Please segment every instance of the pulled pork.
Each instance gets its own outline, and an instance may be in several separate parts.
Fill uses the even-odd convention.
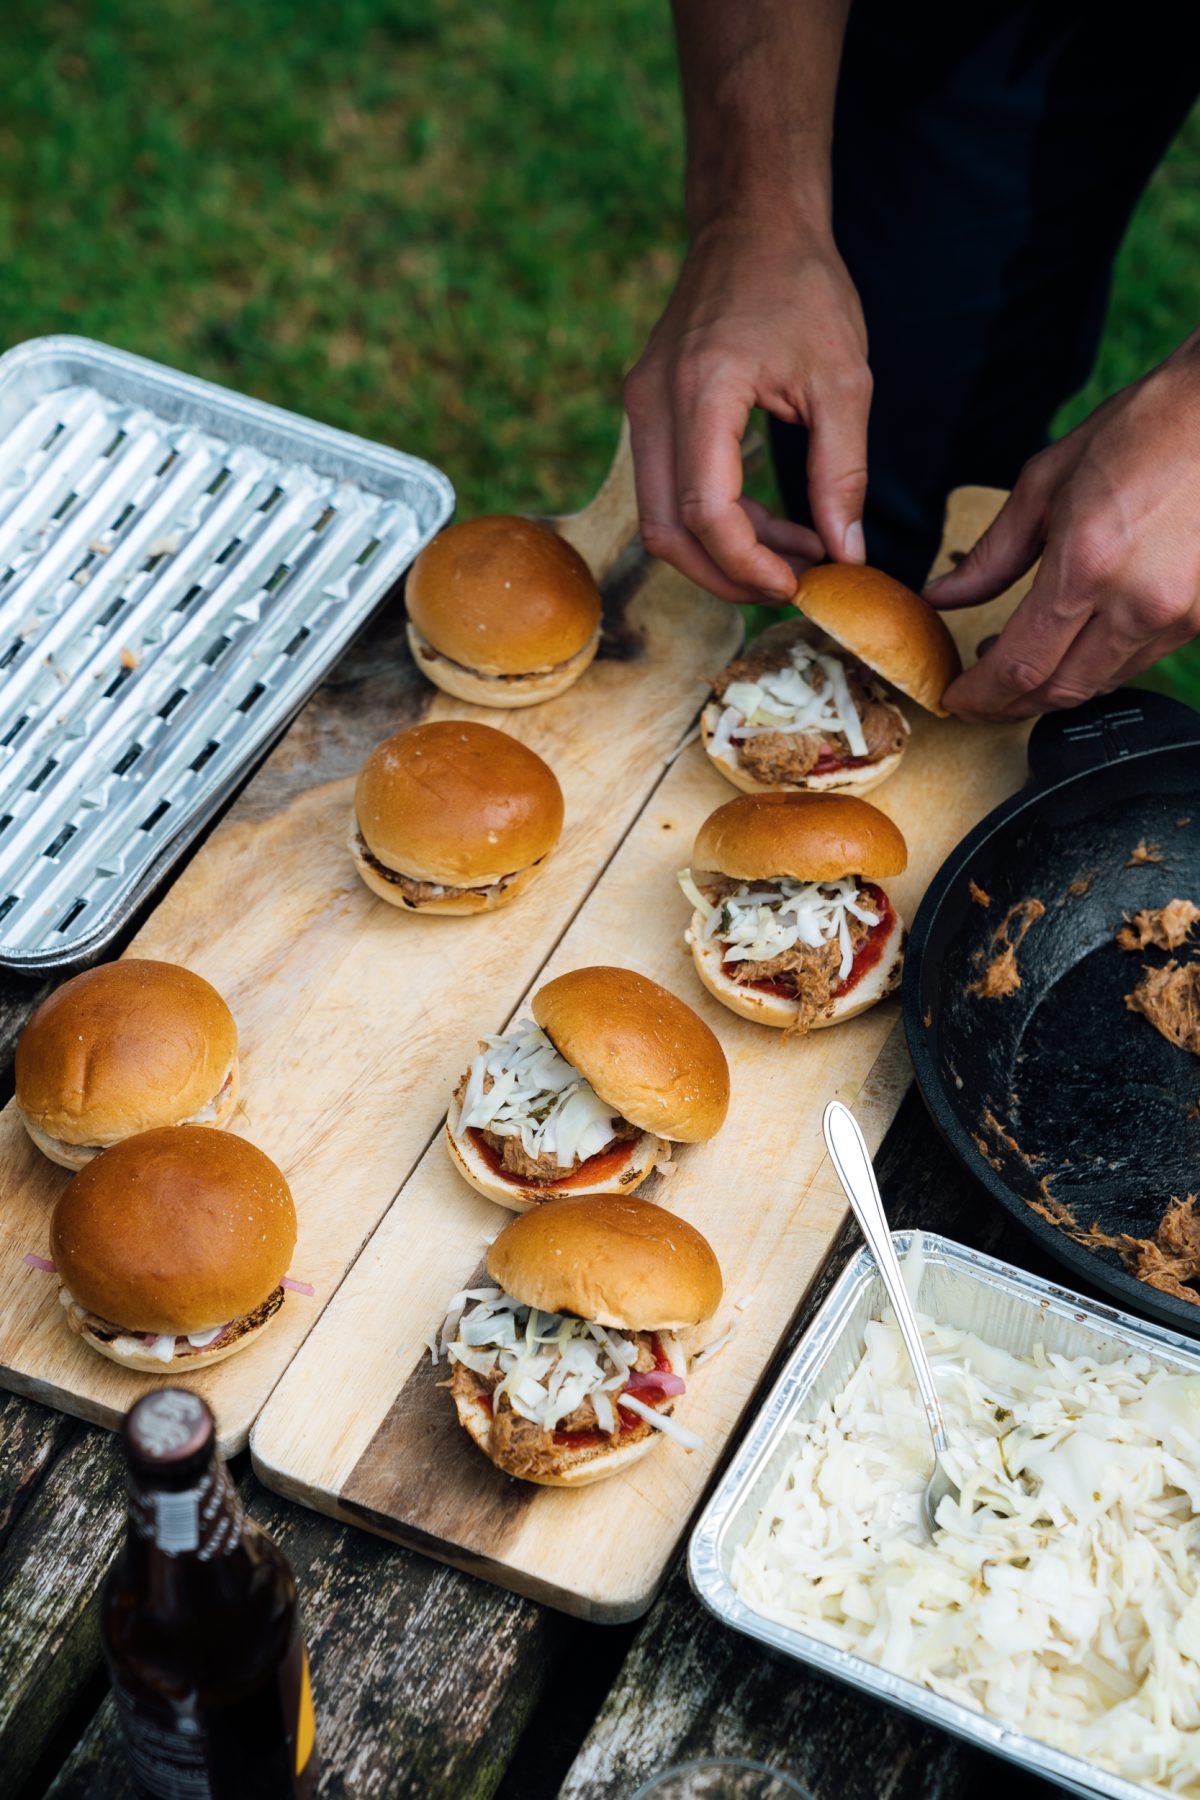
[[[819,1017],[826,1015],[840,985],[841,948],[836,938],[818,947],[798,945],[769,959],[728,961],[723,964],[723,972],[737,983],[748,985],[769,982],[780,982],[790,990],[787,997],[795,1001],[799,1009],[796,1020],[787,1027],[788,1035],[808,1032]],[[741,884],[730,881],[705,887],[705,896],[718,905]],[[848,925],[854,952],[871,928],[864,921],[848,915]],[[873,911],[872,896],[859,892],[858,902]]]
[[[191,1356],[206,1354],[217,1348],[223,1348],[248,1332],[267,1322],[281,1307],[286,1297],[282,1285],[275,1288],[253,1312],[228,1323],[219,1338],[199,1351],[189,1343],[185,1334],[177,1334],[174,1362],[181,1362]],[[84,1326],[91,1335],[105,1342],[111,1342],[121,1337],[138,1337],[142,1335],[140,1329],[117,1325],[83,1308],[77,1301],[72,1301],[73,1313],[80,1328]]]
[[[504,875],[497,883],[474,888],[432,883],[418,880],[392,869],[373,855],[359,831],[356,837],[356,848],[360,857],[373,871],[390,884],[398,887],[412,905],[419,906],[439,899],[458,898],[472,892],[485,896],[497,888],[503,888],[513,879],[513,875]]]
[[[768,785],[800,784],[827,754],[850,760],[852,752],[843,733],[812,731],[808,732],[768,732],[736,742],[740,764],[758,780]],[[867,747],[867,762],[876,762],[904,747],[906,732],[902,715],[884,696],[884,690],[867,669],[842,656],[850,692],[857,709]],[[768,644],[732,662],[712,680],[713,696],[720,702],[733,681],[756,681],[760,676],[791,666],[790,644]],[[810,685],[817,685],[810,672]]]
[[[599,1423],[590,1397],[562,1420],[551,1432],[513,1410],[506,1395],[493,1405],[487,1448],[489,1456],[506,1472],[520,1478],[536,1480],[560,1472],[582,1453],[579,1446],[556,1442],[558,1435],[598,1430]],[[456,1363],[449,1384],[453,1399],[471,1402],[491,1398],[502,1377],[498,1370],[487,1377]],[[634,1368],[645,1373],[656,1366],[650,1333],[640,1333],[633,1336],[639,1350]],[[631,1426],[622,1425],[618,1436],[610,1441],[623,1447],[642,1439],[655,1428],[640,1418]],[[584,1454],[593,1447],[583,1446]]]
[[[1200,1054],[1200,961],[1179,965],[1173,960],[1160,968],[1144,967],[1141,981],[1124,1000],[1129,1011],[1140,1012],[1167,1041],[1194,1054]]]
[[[554,1181],[571,1172],[563,1168],[550,1153],[529,1156],[519,1137],[497,1134],[489,1130],[481,1130],[480,1137],[499,1155],[505,1170],[520,1179],[542,1182]],[[638,1128],[619,1116],[615,1116],[613,1122],[613,1136],[599,1154],[604,1154],[619,1144],[631,1142],[641,1135]],[[571,1168],[581,1167],[580,1159],[576,1158]]]

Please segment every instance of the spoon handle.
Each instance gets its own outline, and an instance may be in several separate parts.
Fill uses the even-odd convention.
[[[830,1158],[875,1260],[907,1349],[936,1449],[939,1453],[947,1449],[947,1437],[938,1395],[887,1221],[868,1149],[855,1116],[841,1102],[831,1100],[823,1114],[823,1131]]]

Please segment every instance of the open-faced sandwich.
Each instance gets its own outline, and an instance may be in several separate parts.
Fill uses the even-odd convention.
[[[714,1135],[724,1121],[729,1099],[729,1070],[717,1038],[689,1006],[648,978],[623,968],[595,967],[573,970],[549,982],[533,996],[533,1020],[521,1020],[502,1035],[485,1039],[452,1098],[445,1130],[450,1156],[467,1180],[489,1198],[518,1212],[563,1194],[630,1193],[669,1152],[670,1141],[700,1142]]]
[[[716,677],[700,723],[704,744],[718,771],[743,791],[869,790],[895,771],[905,750],[910,728],[888,685],[941,716],[941,696],[961,667],[957,649],[944,621],[922,597],[877,570],[854,565],[823,564],[802,575],[794,601],[805,615],[772,625]]]
[[[866,1009],[897,988],[903,968],[904,925],[881,883],[906,869],[906,841],[892,820],[867,801],[840,794],[766,794],[740,797],[721,806],[700,826],[690,868],[681,872],[680,884],[695,909],[686,936],[700,980],[721,1003],[741,1016],[795,1034],[841,1022]]]
[[[439,1345],[451,1364],[450,1389],[460,1422],[483,1453],[508,1474],[548,1486],[579,1486],[619,1472],[650,1450],[663,1434],[693,1449],[701,1441],[673,1419],[674,1405],[686,1392],[687,1356],[679,1334],[711,1317],[721,1300],[722,1280],[716,1257],[704,1236],[678,1217],[635,1197],[606,1196],[563,1199],[513,1220],[490,1246],[486,1268],[495,1285],[468,1290],[453,1297]]]

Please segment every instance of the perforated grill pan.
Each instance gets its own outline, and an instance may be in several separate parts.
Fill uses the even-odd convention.
[[[1167,963],[1167,951],[1121,951],[1114,938],[1124,916],[1183,897],[1200,904],[1200,716],[1160,695],[1123,690],[1080,710],[1040,720],[1030,740],[1031,785],[986,818],[952,853],[927,891],[911,931],[904,986],[905,1025],[916,1078],[937,1127],[985,1192],[1081,1281],[1110,1293],[1131,1309],[1200,1336],[1200,1307],[1138,1281],[1113,1249],[1085,1247],[1044,1215],[1064,1206],[1084,1234],[1095,1222],[1106,1235],[1151,1238],[1172,1197],[1200,1190],[1200,1058],[1171,1044],[1123,1002],[1147,965]],[[996,951],[995,933],[1007,912],[1033,899],[1044,904],[1016,951],[1020,987],[1004,998],[971,993]],[[1200,942],[1174,953],[1178,961],[1200,955]]]
[[[56,337],[29,341],[0,357],[0,964],[27,970],[75,962],[98,953],[301,705],[338,655],[453,510],[453,490],[443,474],[421,461],[85,339]]]

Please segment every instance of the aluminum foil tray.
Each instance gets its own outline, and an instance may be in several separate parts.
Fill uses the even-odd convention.
[[[452,515],[455,495],[445,475],[424,462],[89,340],[63,336],[31,340],[0,356],[0,964],[29,970],[83,960],[103,947],[285,725],[420,549]]]
[[[1060,1751],[968,1707],[935,1695],[925,1687],[755,1611],[738,1596],[732,1583],[733,1553],[747,1537],[788,1461],[792,1424],[810,1418],[840,1391],[864,1353],[866,1324],[883,1313],[887,1301],[870,1253],[863,1248],[845,1270],[783,1372],[706,1505],[689,1543],[689,1576],[696,1595],[723,1622],[767,1646],[890,1703],[1079,1794],[1138,1800],[1162,1793]],[[923,1311],[1017,1355],[1029,1354],[1036,1342],[1071,1357],[1090,1352],[1102,1359],[1139,1351],[1182,1374],[1200,1374],[1200,1353],[1194,1341],[1100,1304],[936,1235],[897,1233],[894,1240],[902,1258],[919,1240],[926,1258],[917,1301]]]

